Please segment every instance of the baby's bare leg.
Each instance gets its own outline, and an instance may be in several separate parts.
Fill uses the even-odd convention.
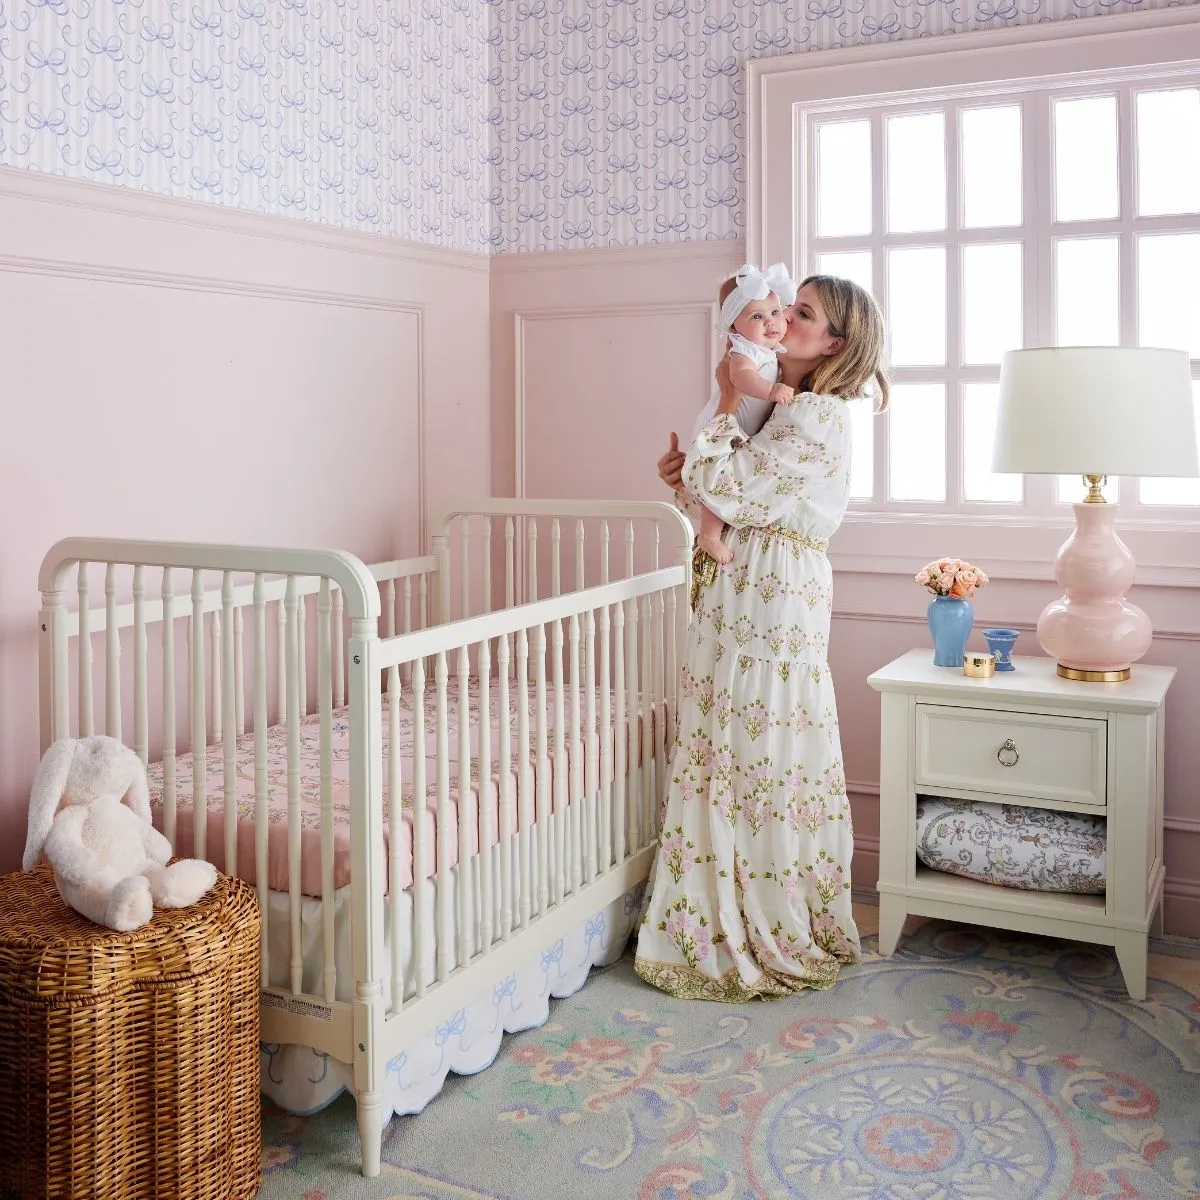
[[[733,560],[733,552],[722,542],[722,533],[724,529],[724,523],[718,515],[705,508],[702,514],[698,539],[698,545],[717,562],[723,565]]]

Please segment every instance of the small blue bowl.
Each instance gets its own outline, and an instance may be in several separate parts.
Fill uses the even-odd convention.
[[[1015,667],[1011,660],[1013,646],[1019,635],[1019,631],[1011,628],[998,627],[983,629],[982,633],[995,658],[997,671],[1014,671]]]

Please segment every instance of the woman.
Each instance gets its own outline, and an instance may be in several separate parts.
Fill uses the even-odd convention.
[[[799,289],[785,345],[782,381],[802,392],[791,406],[779,407],[760,433],[746,441],[733,417],[739,398],[719,367],[719,414],[698,436],[681,467],[675,436],[658,469],[685,507],[710,506],[731,526],[726,537],[736,557],[721,569],[699,570],[695,612],[680,674],[678,733],[651,887],[637,948],[636,968],[641,978],[678,997],[736,1001],[832,986],[842,963],[858,961],[859,941],[850,902],[851,819],[845,787],[833,689],[827,663],[832,578],[825,545],[842,520],[849,495],[850,421],[845,402],[874,384],[881,410],[888,400],[882,317],[871,296],[849,280],[813,275]]]

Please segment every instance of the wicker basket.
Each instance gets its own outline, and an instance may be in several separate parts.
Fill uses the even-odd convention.
[[[37,871],[0,876],[0,1197],[24,1200],[242,1200],[256,1195],[261,1177],[259,1070],[259,911],[255,893],[246,883],[223,878],[195,907],[156,913],[152,923],[132,933],[117,933],[92,924],[61,903],[48,866]]]

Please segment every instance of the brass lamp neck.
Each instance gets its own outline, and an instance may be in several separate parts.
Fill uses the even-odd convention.
[[[1102,492],[1102,487],[1107,481],[1107,476],[1098,474],[1085,474],[1083,478],[1089,489],[1083,502],[1089,504],[1106,504],[1107,502]]]

